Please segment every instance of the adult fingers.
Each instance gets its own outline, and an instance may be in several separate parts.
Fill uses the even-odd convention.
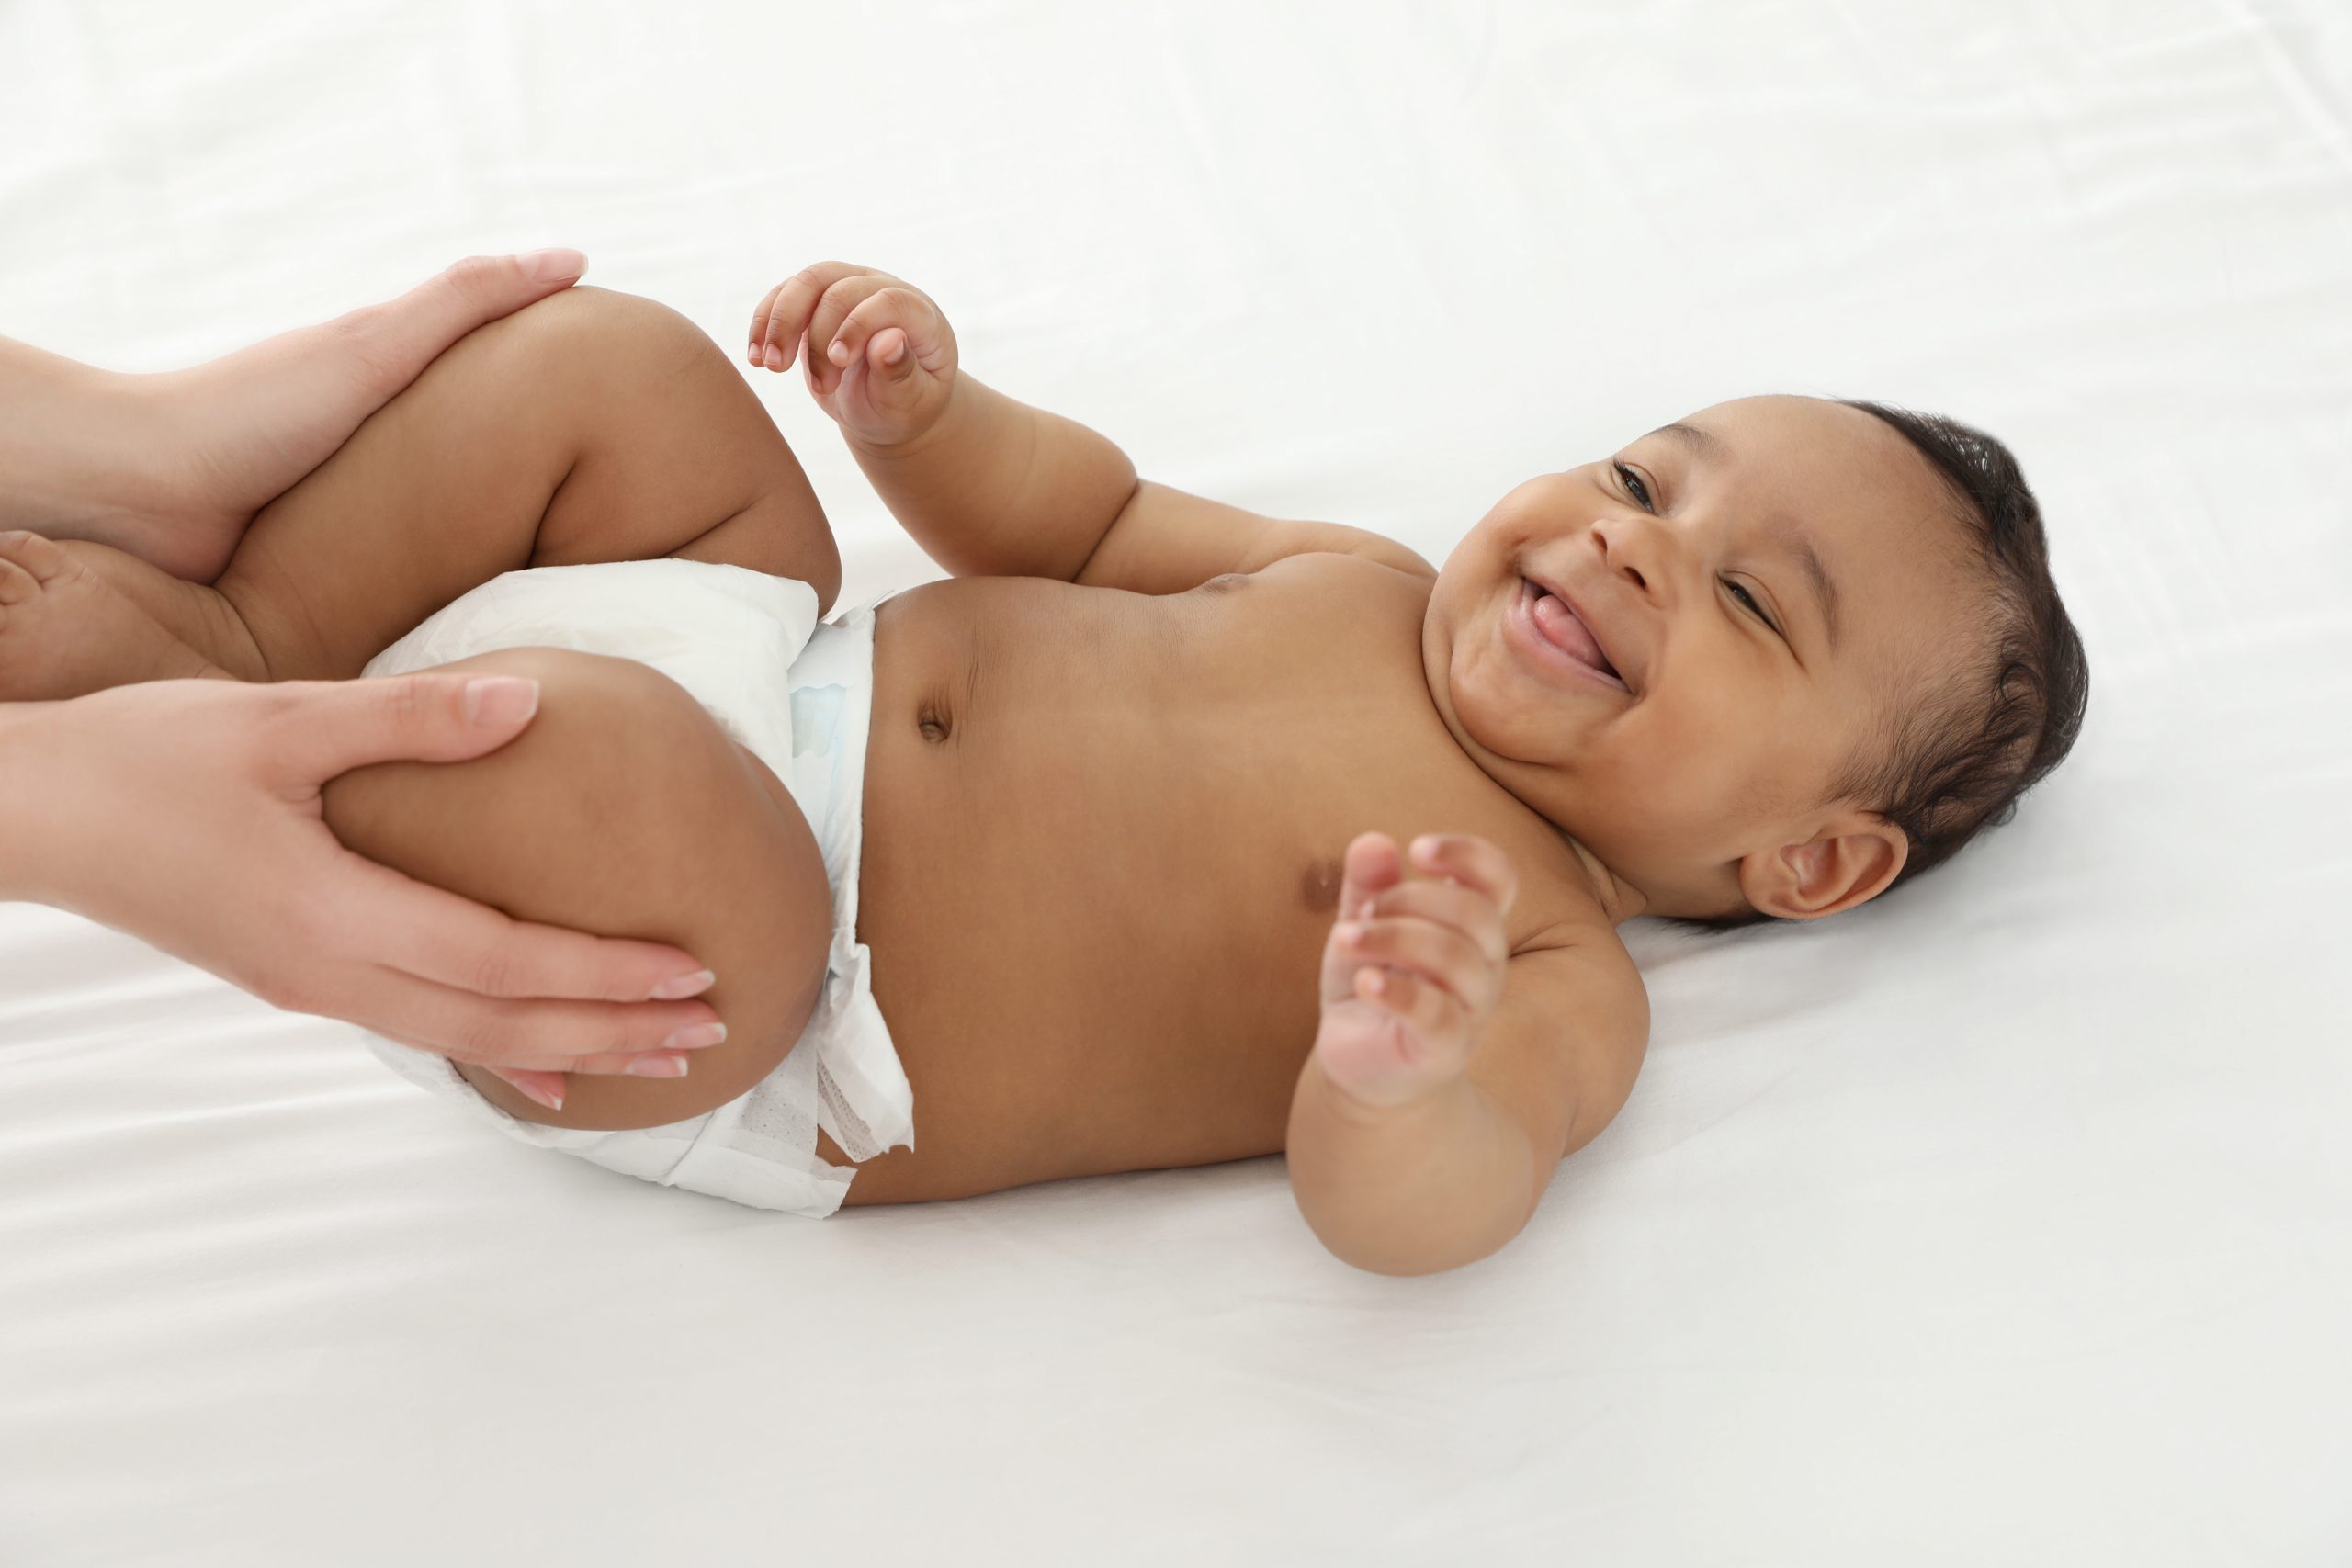
[[[350,313],[333,325],[351,339],[358,359],[382,380],[385,396],[406,386],[430,362],[464,334],[576,282],[587,269],[584,254],[571,248],[553,248],[520,254],[466,257],[394,300]]]
[[[581,1074],[670,1077],[688,1076],[669,1065],[673,1061],[691,1064],[694,1053],[690,1052],[648,1052],[599,1054],[566,1060],[546,1068],[522,1067],[487,1061],[467,1061],[467,1065],[502,1079],[538,1102],[558,1110],[568,1092],[570,1077]],[[447,1055],[435,1044],[378,1030],[384,1037],[435,1055]],[[542,1092],[553,1094],[553,1101],[541,1098]]]
[[[560,1110],[568,1090],[568,1077],[564,1072],[513,1069],[487,1064],[477,1064],[481,1069],[505,1082],[527,1098],[552,1110]],[[440,1054],[424,1042],[388,1033],[384,1037],[413,1048]]]
[[[641,1023],[612,1049],[649,1049],[671,1031],[717,1016],[697,998],[716,982],[712,974],[674,946],[632,939],[597,936],[549,925],[523,921],[345,851],[316,893],[321,932],[344,953],[430,982],[491,998],[546,998],[643,1005]]]
[[[322,1006],[322,998],[301,997],[311,1004],[295,1010],[327,1011],[459,1062],[522,1070],[567,1071],[581,1061],[598,1060],[600,1070],[627,1070],[627,1064],[606,1058],[643,1057],[650,1052],[684,1058],[703,1045],[684,1043],[663,1048],[684,1018],[689,1030],[717,1021],[704,1003],[622,1004],[554,999],[516,999],[485,997],[383,968],[339,987],[357,1006],[350,1011]],[[662,1019],[652,1038],[646,1038],[645,1019]],[[685,1043],[704,1038],[688,1033]]]
[[[482,1068],[535,1101],[552,1110],[561,1110],[567,1087],[566,1075],[562,1073],[511,1069],[483,1063]]]
[[[518,676],[423,672],[372,680],[280,682],[266,688],[278,718],[267,755],[280,784],[297,791],[315,788],[352,769],[389,761],[453,761],[471,759],[496,749],[520,732],[537,711],[538,682]]]
[[[683,1000],[708,989],[713,978],[691,955],[667,944],[602,937],[519,920],[339,849],[322,878],[334,880],[332,908],[351,953],[424,978],[493,996],[575,998],[621,1002]],[[517,734],[536,710],[537,682],[524,678],[427,672],[373,681],[280,683],[266,689],[286,716],[266,750],[279,792],[296,800],[314,797],[326,781],[360,766],[398,759],[448,762],[481,755]]]

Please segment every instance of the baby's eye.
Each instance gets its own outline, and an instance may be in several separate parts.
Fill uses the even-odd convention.
[[[1649,495],[1638,476],[1622,463],[1616,463],[1611,465],[1622,481],[1646,510],[1654,510]]]
[[[1763,611],[1759,604],[1747,590],[1735,580],[1725,578],[1724,582],[1730,592],[1744,604],[1764,624],[1777,633],[1779,629]]]

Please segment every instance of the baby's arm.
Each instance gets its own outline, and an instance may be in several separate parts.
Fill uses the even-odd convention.
[[[776,287],[753,315],[751,360],[780,371],[800,357],[810,393],[841,427],[853,455],[896,516],[928,554],[956,575],[1024,575],[1072,579],[1137,489],[1134,465],[1116,445],[1082,425],[998,393],[960,370],[954,332],[931,299],[896,277],[850,264],[828,262],[809,267]]]
[[[1177,593],[1227,571],[1252,571],[1276,558],[1315,550],[1358,554],[1430,578],[1435,570],[1405,547],[1366,531],[1329,523],[1278,521],[1138,479],[1132,462],[1115,444],[1083,425],[1000,394],[961,370],[954,332],[930,298],[891,276],[843,263],[822,263],[776,286],[753,313],[750,361],[780,372],[799,357],[811,395],[840,425],[855,458],[899,520],[932,558],[955,574],[1035,576],[1148,593]]]
[[[1407,883],[1385,836],[1367,833],[1349,845],[1340,918],[1322,965],[1323,1024],[1295,1092],[1286,1145],[1290,1179],[1303,1217],[1335,1257],[1375,1273],[1419,1276],[1462,1266],[1495,1253],[1525,1226],[1559,1161],[1607,1124],[1628,1096],[1647,1037],[1647,1003],[1637,973],[1604,922],[1581,939],[1505,956],[1501,919],[1516,890],[1509,862],[1487,841],[1460,833],[1416,840],[1414,861],[1431,876]]]

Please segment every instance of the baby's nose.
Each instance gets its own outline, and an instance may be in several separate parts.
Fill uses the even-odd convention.
[[[1610,570],[1623,573],[1635,587],[1646,590],[1649,582],[1634,560],[1634,550],[1629,539],[1629,525],[1624,519],[1603,518],[1595,522],[1592,530],[1594,537]]]

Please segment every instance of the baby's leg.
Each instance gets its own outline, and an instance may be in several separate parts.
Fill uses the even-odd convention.
[[[824,613],[839,590],[839,556],[830,528],[799,466],[732,361],[685,318],[649,299],[576,288],[475,331],[435,360],[413,385],[368,419],[332,458],[260,513],[213,587],[187,583],[106,547],[61,541],[62,547],[213,662],[245,679],[345,678],[439,607],[499,573],[525,567],[669,557],[723,562],[810,581]],[[0,698],[74,694],[10,689]]]
[[[377,862],[526,919],[601,933],[676,942],[703,958],[718,978],[706,996],[729,1031],[725,1043],[690,1052],[691,1072],[683,1080],[572,1074],[561,1111],[549,1111],[479,1068],[459,1069],[489,1100],[519,1118],[560,1126],[610,1129],[652,1126],[692,1117],[740,1096],[771,1071],[792,1047],[820,998],[831,928],[831,897],[820,850],[793,796],[727,738],[699,703],[666,677],[635,661],[536,648],[484,654],[443,667],[526,675],[540,682],[540,710],[517,739],[478,760],[447,764],[388,763],[356,770],[328,784],[322,795],[326,822],[345,845]]]

